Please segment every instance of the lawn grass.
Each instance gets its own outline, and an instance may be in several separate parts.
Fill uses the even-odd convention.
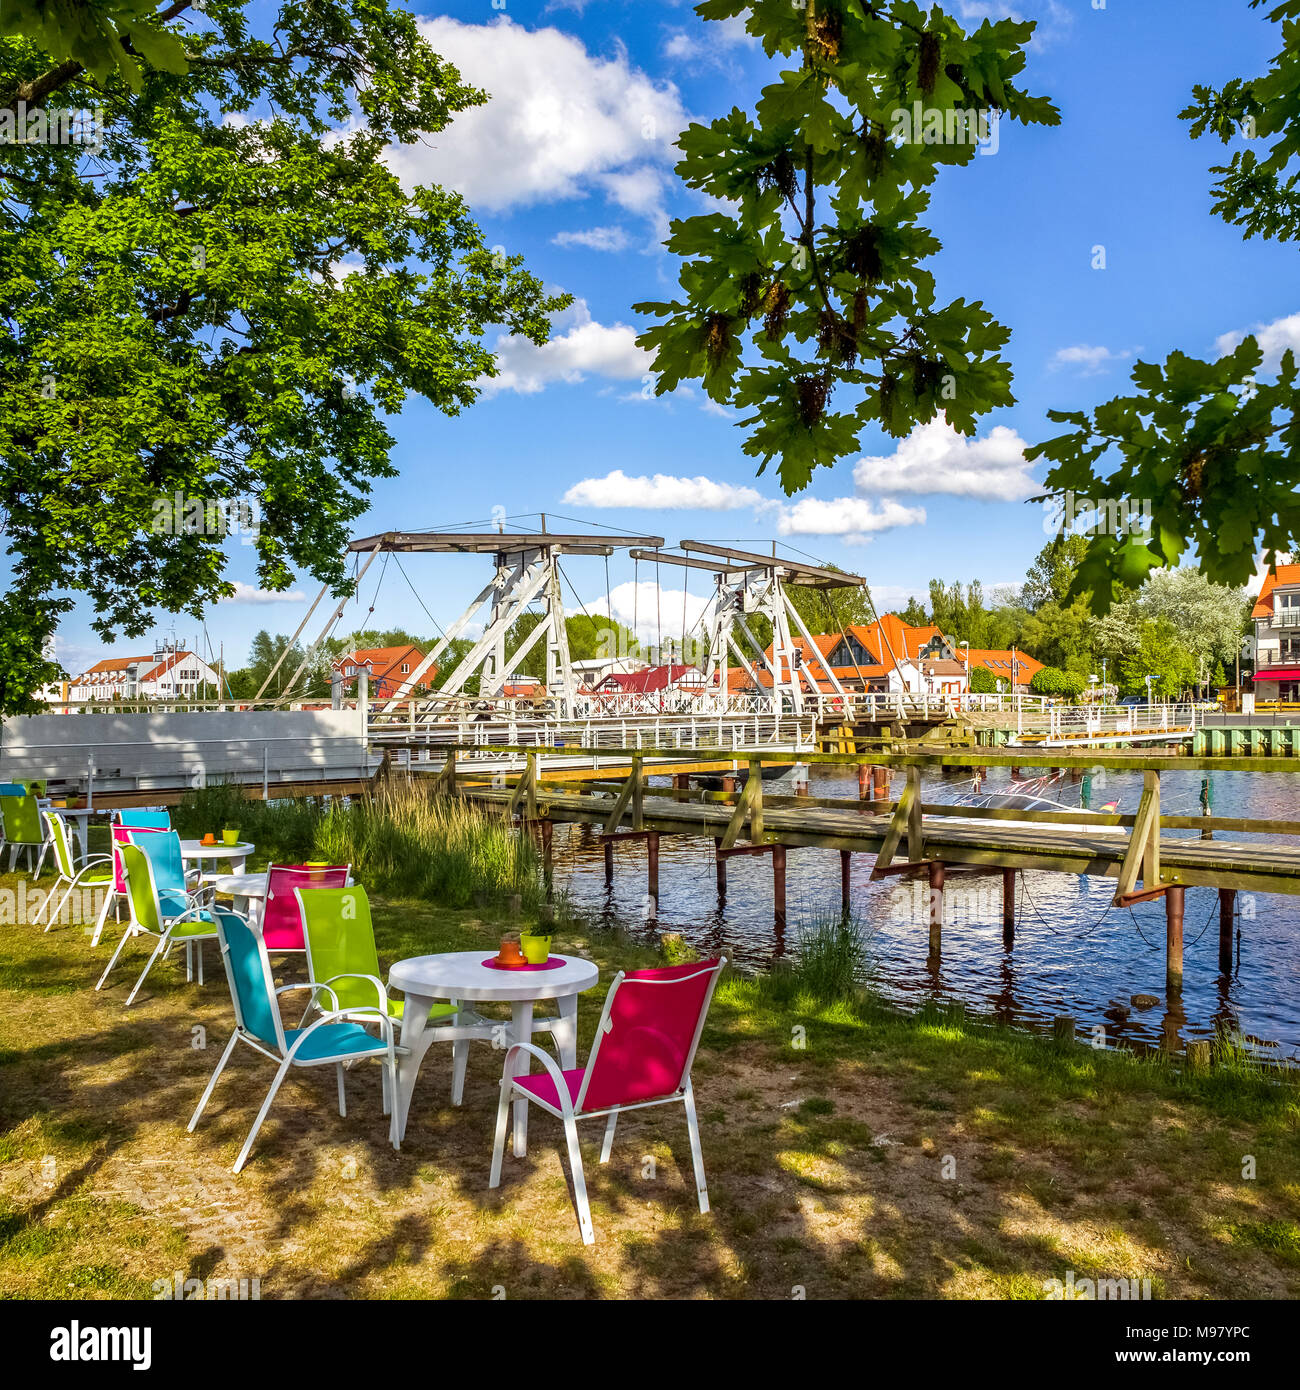
[[[133,944],[102,994],[92,988],[111,950],[111,931],[94,950],[81,927],[0,926],[0,1293],[10,1297],[150,1297],[157,1279],[258,1278],[262,1297],[763,1297],[1042,1297],[1051,1278],[1150,1278],[1155,1297],[1295,1297],[1300,1286],[1300,1096],[1293,1083],[1231,1057],[1211,1072],[1049,1041],[933,1007],[909,1017],[842,986],[837,944],[827,936],[817,972],[721,982],[698,1057],[696,1079],[712,1213],[696,1210],[681,1113],[644,1111],[622,1120],[610,1165],[596,1163],[602,1125],[583,1131],[597,1245],[581,1246],[553,1121],[535,1111],[526,1159],[507,1157],[502,1188],[486,1189],[500,1052],[473,1047],[464,1108],[449,1107],[450,1049],[434,1047],[424,1064],[401,1153],[386,1145],[375,1069],[351,1074],[347,1118],[337,1116],[332,1073],[305,1073],[286,1083],[243,1174],[229,1172],[273,1069],[247,1051],[229,1066],[195,1135],[184,1128],[233,1020],[212,946],[206,986],[187,985],[178,963],[157,966],[131,1011],[121,1005],[145,953]],[[371,893],[381,962],[433,951],[488,948],[519,921],[513,905],[464,908]],[[612,973],[664,959],[653,935],[635,939],[568,919],[557,922],[555,949],[596,960],[602,981],[579,1005],[584,1056]]]

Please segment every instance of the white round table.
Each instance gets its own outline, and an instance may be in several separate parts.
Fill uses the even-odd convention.
[[[228,860],[231,873],[242,873],[245,867],[247,856],[254,851],[255,845],[250,842],[239,842],[232,846],[220,842],[213,844],[205,844],[198,840],[189,839],[180,841],[182,859],[190,859],[199,861],[200,870],[206,860],[218,861]]]
[[[232,897],[234,910],[248,916],[251,901],[263,902],[266,896],[267,882],[267,873],[236,873],[212,875],[208,881],[215,891]]]
[[[503,1023],[493,1045],[507,1048],[515,1042],[530,1042],[534,1033],[533,1005],[540,1000],[556,1000],[559,1018],[539,1020],[536,1028],[551,1031],[557,1044],[562,1070],[576,1068],[578,995],[598,982],[599,969],[592,961],[553,954],[550,959],[564,962],[560,967],[547,970],[498,970],[482,963],[494,954],[489,946],[474,951],[429,955],[398,961],[390,970],[388,984],[405,995],[401,1043],[404,1055],[398,1056],[396,1114],[399,1143],[404,1134],[413,1086],[425,1053],[434,1040],[455,1031],[428,1027],[429,1008],[438,1000],[510,1002],[513,1014],[508,1030]],[[513,1152],[520,1157],[526,1152],[528,1102],[520,1099],[514,1103]],[[520,1051],[512,1062],[513,1074],[527,1074],[532,1060],[527,1052]],[[463,1060],[457,1059],[457,1069],[463,1077]]]

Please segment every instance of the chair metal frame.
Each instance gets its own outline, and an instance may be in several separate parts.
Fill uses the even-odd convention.
[[[160,931],[139,921],[133,896],[131,892],[126,857],[122,856],[123,873],[128,885],[127,899],[129,912],[128,926],[94,989],[100,991],[129,938],[140,933],[155,935],[158,940],[140,975],[125,1001],[124,1007],[130,1006],[157,959],[168,954],[173,944],[173,933],[176,926],[191,920],[201,921],[205,912],[211,917],[211,908],[196,905],[175,916],[165,916],[162,911],[152,862],[142,849],[134,845],[128,845],[138,853],[146,871],[148,892],[152,895]],[[215,920],[210,932],[182,937],[186,950],[186,981],[193,982],[197,955],[197,984],[204,984],[202,941],[217,939]]]
[[[593,1244],[594,1234],[576,1123],[586,1118],[608,1118],[599,1160],[603,1164],[609,1161],[619,1113],[682,1102],[685,1109],[700,1213],[710,1211],[691,1073],[693,1063],[719,977],[727,962],[725,956],[692,974],[661,980],[634,977],[627,981],[626,972],[618,971],[607,995],[577,1097],[572,1099],[562,1070],[546,1051],[529,1042],[515,1042],[507,1051],[502,1075],[489,1183],[491,1189],[500,1185],[511,1102],[521,1098],[536,1104],[563,1121],[579,1225],[584,1244]],[[662,1096],[586,1111],[583,1107],[603,1037],[612,1029],[610,1018],[616,996],[624,984],[653,986],[679,985],[704,973],[713,975],[701,1004],[692,1041],[675,1090]],[[540,1060],[555,1087],[558,1107],[518,1083],[527,1078],[512,1075],[513,1056],[521,1051]]]
[[[396,1093],[396,1052],[391,1019],[377,1009],[352,1008],[328,1011],[300,1032],[291,1045],[287,1042],[278,1000],[282,994],[305,989],[311,990],[313,1001],[319,992],[329,993],[337,1007],[337,997],[327,984],[309,981],[275,987],[266,944],[257,925],[239,914],[217,908],[217,933],[237,1023],[188,1123],[187,1132],[193,1132],[236,1045],[242,1041],[260,1054],[280,1065],[232,1170],[239,1174],[247,1160],[256,1137],[286,1076],[294,1066],[309,1067],[333,1064],[336,1069],[339,1115],[346,1118],[345,1064],[382,1057],[382,1111],[389,1116],[389,1138],[395,1150],[400,1148],[396,1127],[396,1115],[392,1100]],[[237,919],[256,937],[264,987],[271,1005],[278,1051],[273,1051],[247,1026],[226,936],[225,917]],[[303,1058],[298,1055],[304,1043],[320,1027],[345,1021],[354,1022],[360,1014],[379,1024],[385,1047],[382,1055],[372,1049],[331,1053],[321,1057]]]
[[[49,839],[55,850],[54,862],[58,876],[45,901],[32,917],[32,924],[36,924],[53,902],[61,885],[68,885],[43,930],[48,932],[57,920],[65,904],[78,884],[98,866],[112,861],[111,855],[89,856],[78,870],[70,843],[67,824],[54,811],[46,810],[41,813],[46,822]],[[111,901],[114,895],[111,872],[107,879],[100,877],[96,883],[108,882],[107,900]],[[105,911],[101,908],[101,920]]]

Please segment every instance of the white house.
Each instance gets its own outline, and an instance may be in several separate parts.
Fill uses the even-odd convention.
[[[69,686],[67,698],[70,702],[127,700],[144,698],[159,699],[200,698],[206,685],[215,693],[221,686],[220,674],[194,652],[174,648],[167,644],[149,655],[103,659],[76,678]]]

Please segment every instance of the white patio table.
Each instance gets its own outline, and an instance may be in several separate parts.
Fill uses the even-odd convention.
[[[265,899],[267,884],[267,873],[234,873],[213,875],[207,880],[217,893],[230,895],[233,900],[232,905],[235,911],[249,917],[252,903],[258,903],[259,914]]]
[[[254,851],[255,845],[250,842],[240,842],[232,846],[219,842],[215,844],[204,844],[198,840],[190,839],[181,841],[181,855],[183,860],[197,860],[201,871],[207,861],[229,861],[229,872],[238,874],[243,873],[248,855]]]
[[[474,951],[429,955],[401,960],[391,967],[388,984],[404,993],[405,1003],[397,1069],[397,1121],[399,1142],[404,1133],[412,1093],[421,1062],[430,1045],[450,1031],[428,1023],[429,1007],[437,1001],[510,1002],[513,1016],[509,1025],[502,1024],[499,1040],[503,1050],[516,1041],[530,1042],[535,1031],[550,1031],[556,1042],[562,1070],[577,1067],[577,996],[598,981],[598,966],[585,959],[552,954],[549,961],[562,963],[551,969],[496,969],[484,963],[492,958],[491,948]],[[526,1153],[528,1102],[521,1100],[514,1103],[513,1152],[519,1157]],[[556,1000],[560,1017],[533,1021],[533,1004],[543,1000]],[[513,1063],[515,1074],[527,1074],[532,1059],[522,1050]]]

